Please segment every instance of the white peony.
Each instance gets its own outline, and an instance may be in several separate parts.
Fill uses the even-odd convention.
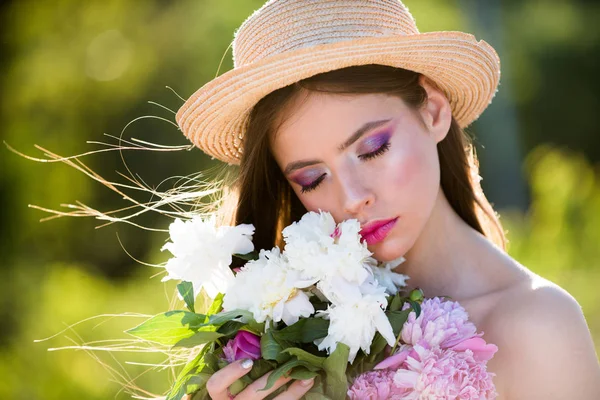
[[[319,282],[317,286],[332,303],[327,310],[318,312],[316,315],[331,320],[326,338],[316,340],[315,343],[320,350],[326,349],[330,355],[336,348],[338,342],[348,345],[350,349],[348,361],[352,364],[360,348],[368,355],[372,341],[378,330],[390,346],[394,345],[396,339],[391,325],[384,311],[387,306],[387,301],[384,287],[380,286],[374,279],[368,279],[362,285],[357,285],[339,277],[335,277],[328,280]]]
[[[342,222],[338,225],[339,233],[336,243],[331,252],[338,255],[339,263],[335,266],[337,270],[335,272],[349,281],[359,284],[363,283],[369,275],[367,267],[368,261],[373,253],[368,250],[366,242],[361,240],[360,231],[361,229],[359,221],[355,219],[350,219]]]
[[[197,216],[185,222],[177,218],[169,227],[171,242],[166,243],[160,251],[168,250],[173,254],[164,267],[168,273],[161,281],[173,279],[191,282],[194,288],[194,296],[198,294],[203,286],[209,296],[213,298],[219,293],[224,293],[233,280],[234,275],[230,268],[233,254],[246,254],[254,250],[252,239],[255,227],[250,224],[242,224],[235,226],[216,226],[216,217],[212,214],[209,218],[203,219]]]
[[[308,317],[313,314],[315,310],[306,292],[301,289],[311,286],[314,282],[301,279],[300,273],[289,268],[287,260],[276,246],[271,250],[260,250],[259,259],[250,261],[244,265],[236,275],[233,283],[225,295],[223,304],[223,308],[228,311],[236,309],[242,309],[252,312],[255,320],[259,322],[270,321],[277,322],[282,321],[289,326],[296,323],[300,317]]]
[[[397,273],[392,270],[405,261],[406,261],[404,257],[400,257],[392,261],[383,264],[379,266],[374,264],[369,265],[375,279],[380,285],[385,287],[388,294],[394,295],[398,292],[398,288],[406,286],[406,281],[409,277],[403,274]]]
[[[341,276],[349,281],[360,284],[370,275],[366,263],[372,253],[367,248],[366,243],[362,242],[359,233],[361,224],[356,220],[346,220],[336,226],[332,216],[327,212],[308,212],[298,221],[285,228],[282,233],[286,243],[284,250],[289,260],[290,267],[300,272],[305,279],[321,280],[333,276]]]
[[[319,211],[319,213],[310,211],[304,214],[298,222],[294,222],[283,229],[282,234],[287,244],[296,240],[300,240],[308,242],[315,242],[322,247],[327,247],[333,243],[333,235],[336,228],[336,224],[331,214],[327,212]]]

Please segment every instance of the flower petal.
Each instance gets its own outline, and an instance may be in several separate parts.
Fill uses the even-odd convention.
[[[498,349],[497,345],[491,344],[487,344],[484,339],[478,337],[474,337],[463,341],[450,348],[456,351],[464,351],[468,349],[472,351],[475,359],[479,361],[487,361],[491,359]]]
[[[376,365],[373,369],[397,369],[405,361],[409,354],[408,351],[402,351],[392,356],[387,358]]]

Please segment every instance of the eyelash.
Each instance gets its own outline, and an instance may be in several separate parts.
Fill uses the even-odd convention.
[[[391,142],[387,141],[376,150],[372,152],[361,155],[358,157],[364,160],[368,160],[376,157],[382,154],[389,149],[390,145],[390,143]]]
[[[390,148],[391,144],[389,141],[387,141],[375,151],[357,156],[363,160],[369,160],[374,158],[382,154]],[[325,177],[325,173],[312,183],[306,186],[302,186],[301,193],[306,193],[311,191],[317,188],[317,187]]]

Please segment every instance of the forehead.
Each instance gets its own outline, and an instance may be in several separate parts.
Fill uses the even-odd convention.
[[[273,135],[271,145],[275,158],[279,161],[290,161],[297,158],[314,157],[319,157],[320,153],[334,151],[357,129],[365,123],[377,120],[400,117],[410,112],[404,102],[396,96],[381,94],[371,94],[345,95],[317,92],[310,92],[301,94],[282,111],[276,125],[277,129]]]

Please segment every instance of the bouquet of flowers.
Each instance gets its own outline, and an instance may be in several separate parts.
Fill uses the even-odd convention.
[[[164,266],[168,274],[163,280],[180,279],[177,289],[188,310],[166,311],[127,331],[138,338],[163,344],[194,349],[193,356],[181,371],[167,396],[168,400],[180,399],[187,394],[194,400],[207,398],[206,383],[212,374],[235,360],[246,357],[254,360],[252,370],[229,388],[233,396],[257,378],[271,371],[265,389],[271,388],[276,380],[284,375],[297,379],[315,378],[315,383],[305,397],[312,399],[492,399],[496,396],[491,373],[486,372],[486,363],[497,350],[496,346],[486,343],[463,307],[447,298],[425,298],[419,289],[404,293],[406,276],[393,271],[405,258],[386,263],[377,263],[361,238],[359,221],[352,219],[336,224],[330,213],[309,212],[283,230],[284,248],[260,249],[257,254],[252,243],[254,227],[248,223],[235,226],[216,226],[214,218],[196,217],[185,222],[177,219],[168,227],[171,239],[161,250],[169,250],[173,255]],[[203,313],[196,312],[196,298],[203,291],[213,300]],[[246,262],[240,269],[231,269],[233,257],[242,257]],[[275,396],[284,386],[270,395]]]

